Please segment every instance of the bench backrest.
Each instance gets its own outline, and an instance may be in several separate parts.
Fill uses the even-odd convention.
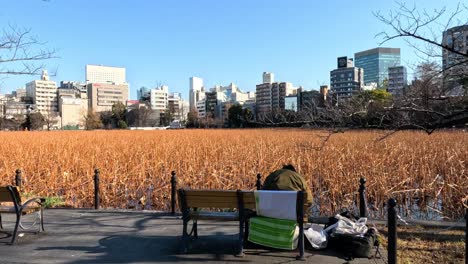
[[[221,209],[232,208],[238,208],[238,195],[237,191],[225,190],[184,190],[180,189],[178,197],[181,199],[185,198],[186,206],[192,208],[217,208]],[[241,193],[245,210],[246,209],[255,209],[255,200],[254,195],[252,191],[242,191]],[[183,201],[178,201],[181,203]]]
[[[21,199],[18,188],[15,186],[0,186],[0,202],[12,202],[17,204],[21,204]]]

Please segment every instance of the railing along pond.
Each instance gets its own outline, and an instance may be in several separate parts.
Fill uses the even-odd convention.
[[[389,198],[387,206],[387,217],[388,239],[388,245],[387,250],[388,254],[387,259],[389,264],[393,264],[397,263],[397,225],[398,215],[396,210],[397,202],[394,198]],[[366,178],[360,178],[358,191],[359,197],[359,213],[360,217],[367,217],[368,215],[367,209],[366,188]],[[176,194],[177,188],[177,179],[176,172],[172,170],[170,179],[171,193],[170,214],[175,215],[177,200]],[[94,183],[94,209],[98,210],[100,207],[100,170],[96,168],[94,171],[93,179]],[[465,208],[465,263],[468,264],[468,208]],[[15,172],[14,185],[21,187],[23,182],[21,169],[17,169]],[[258,190],[262,189],[261,174],[257,174],[255,184],[255,188]],[[85,182],[83,185],[89,182]]]

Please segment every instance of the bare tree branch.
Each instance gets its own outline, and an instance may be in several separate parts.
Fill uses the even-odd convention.
[[[43,49],[46,43],[38,41],[32,34],[30,29],[20,28],[10,25],[9,27],[3,30],[0,39],[0,75],[34,75],[39,74],[41,70],[46,66],[42,63],[37,63],[47,60],[57,58],[55,50]]]

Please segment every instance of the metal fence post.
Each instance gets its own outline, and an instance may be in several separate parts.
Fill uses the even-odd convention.
[[[174,215],[175,215],[176,200],[176,196],[177,180],[176,173],[177,172],[173,171],[171,173],[172,177],[171,175],[171,214]]]
[[[396,264],[397,262],[397,215],[395,206],[397,204],[395,199],[391,198],[388,202],[388,257],[388,263],[391,264]]]
[[[257,190],[261,190],[262,186],[261,181],[261,174],[257,174],[256,187]]]
[[[15,177],[15,185],[19,187],[20,188],[21,188],[22,182],[22,171],[19,169],[18,169],[14,172],[16,172]]]
[[[99,209],[99,182],[100,170],[96,168],[95,170],[94,179],[94,206],[96,210]]]
[[[367,217],[367,209],[366,192],[366,188],[365,183],[366,185],[366,179],[364,178],[360,178],[359,197],[359,201],[360,217]]]

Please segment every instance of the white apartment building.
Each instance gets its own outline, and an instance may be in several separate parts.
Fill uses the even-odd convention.
[[[186,120],[189,112],[190,110],[189,106],[189,102],[184,100],[181,100],[181,115],[180,120],[183,121],[181,120]]]
[[[156,88],[150,90],[150,99],[151,109],[161,111],[165,111],[168,107],[168,86],[164,85],[163,86]]]
[[[255,100],[255,92],[249,91],[251,92],[242,93],[244,92],[236,92],[231,95],[232,101],[241,104],[242,106],[245,102]]]
[[[198,113],[198,118],[202,118],[206,117],[206,104],[205,99],[204,99],[197,101],[196,105],[196,109]]]
[[[41,114],[46,114],[46,115],[58,113],[58,108],[57,87],[56,82],[50,81],[48,75],[47,70],[43,70],[42,73],[41,80],[35,80],[26,84],[26,95],[31,98],[37,109]]]
[[[86,83],[103,83],[122,84],[126,83],[126,69],[121,67],[117,67],[97,65],[86,65]]]
[[[235,84],[233,83],[228,84],[230,85],[225,86],[217,85],[209,90],[212,92],[216,92],[217,93],[217,97],[218,103],[228,102],[235,103],[243,104],[247,101],[256,99],[255,98],[255,92],[245,92],[241,91],[239,87]]]
[[[198,77],[190,77],[189,82],[190,80],[189,99],[189,105],[190,109],[196,109],[197,102],[200,100],[204,99],[204,94],[203,79]]]

